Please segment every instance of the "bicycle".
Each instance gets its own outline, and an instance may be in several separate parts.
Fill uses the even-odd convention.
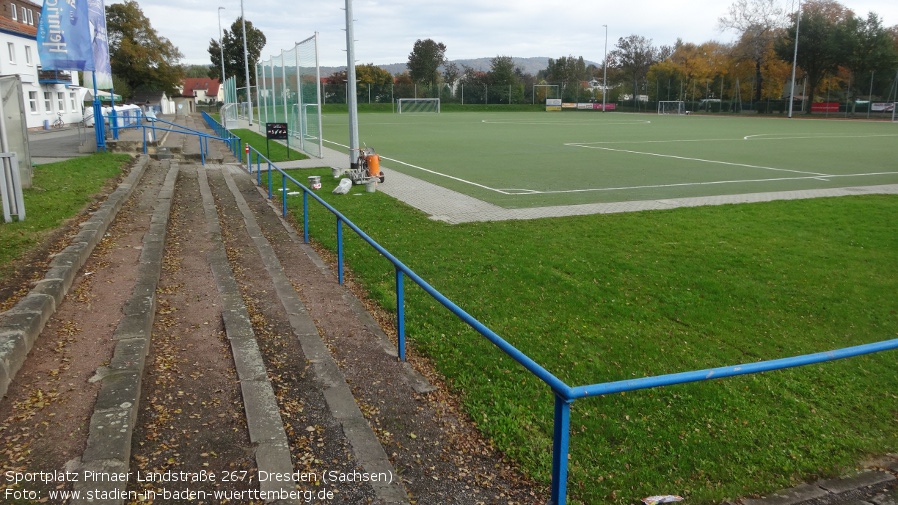
[[[53,122],[51,126],[54,128],[62,128],[65,126],[65,122],[62,118],[62,114],[63,113],[59,112],[57,113],[58,119]]]

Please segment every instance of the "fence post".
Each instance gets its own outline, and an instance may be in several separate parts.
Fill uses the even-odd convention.
[[[565,505],[566,501],[570,424],[570,408],[572,401],[561,397],[556,391],[555,396],[555,404],[554,425],[551,485],[551,497],[549,505]]]
[[[337,236],[337,253],[338,263],[337,267],[338,273],[338,281],[340,285],[344,285],[343,258],[343,241],[342,224],[342,220],[338,216],[337,221],[337,228],[336,232]]]
[[[272,166],[270,160],[268,163],[267,177],[268,187],[268,199],[270,200],[272,197],[272,176],[271,172]]]
[[[309,244],[309,218],[308,195],[308,191],[303,190],[303,223],[304,239],[304,243]]]
[[[404,309],[404,273],[397,266],[396,270],[397,322],[397,334],[398,356],[400,361],[406,361],[405,350],[405,332]]]
[[[282,217],[287,218],[287,183],[286,174],[282,172]]]

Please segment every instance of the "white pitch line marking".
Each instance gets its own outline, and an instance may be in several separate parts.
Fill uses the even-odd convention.
[[[621,152],[631,154],[641,155],[665,158],[675,159],[683,161],[694,161],[698,162],[723,165],[767,170],[802,174],[825,177],[830,176],[827,174],[789,169],[778,168],[747,164],[687,157],[655,153],[637,151],[604,147],[583,145],[576,146],[591,149],[597,149],[615,152]]]

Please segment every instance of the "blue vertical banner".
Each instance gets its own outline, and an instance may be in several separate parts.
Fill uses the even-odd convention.
[[[45,0],[42,10],[37,35],[38,50],[41,64],[44,69],[61,70],[77,70],[81,71],[93,69],[93,52],[90,36],[87,0]]]
[[[106,22],[104,0],[87,0],[90,37],[92,48],[95,75],[98,89],[109,89],[113,88]]]

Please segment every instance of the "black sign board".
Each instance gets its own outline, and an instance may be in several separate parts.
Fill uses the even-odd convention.
[[[282,140],[288,140],[288,123],[266,123],[266,133],[267,139]]]

